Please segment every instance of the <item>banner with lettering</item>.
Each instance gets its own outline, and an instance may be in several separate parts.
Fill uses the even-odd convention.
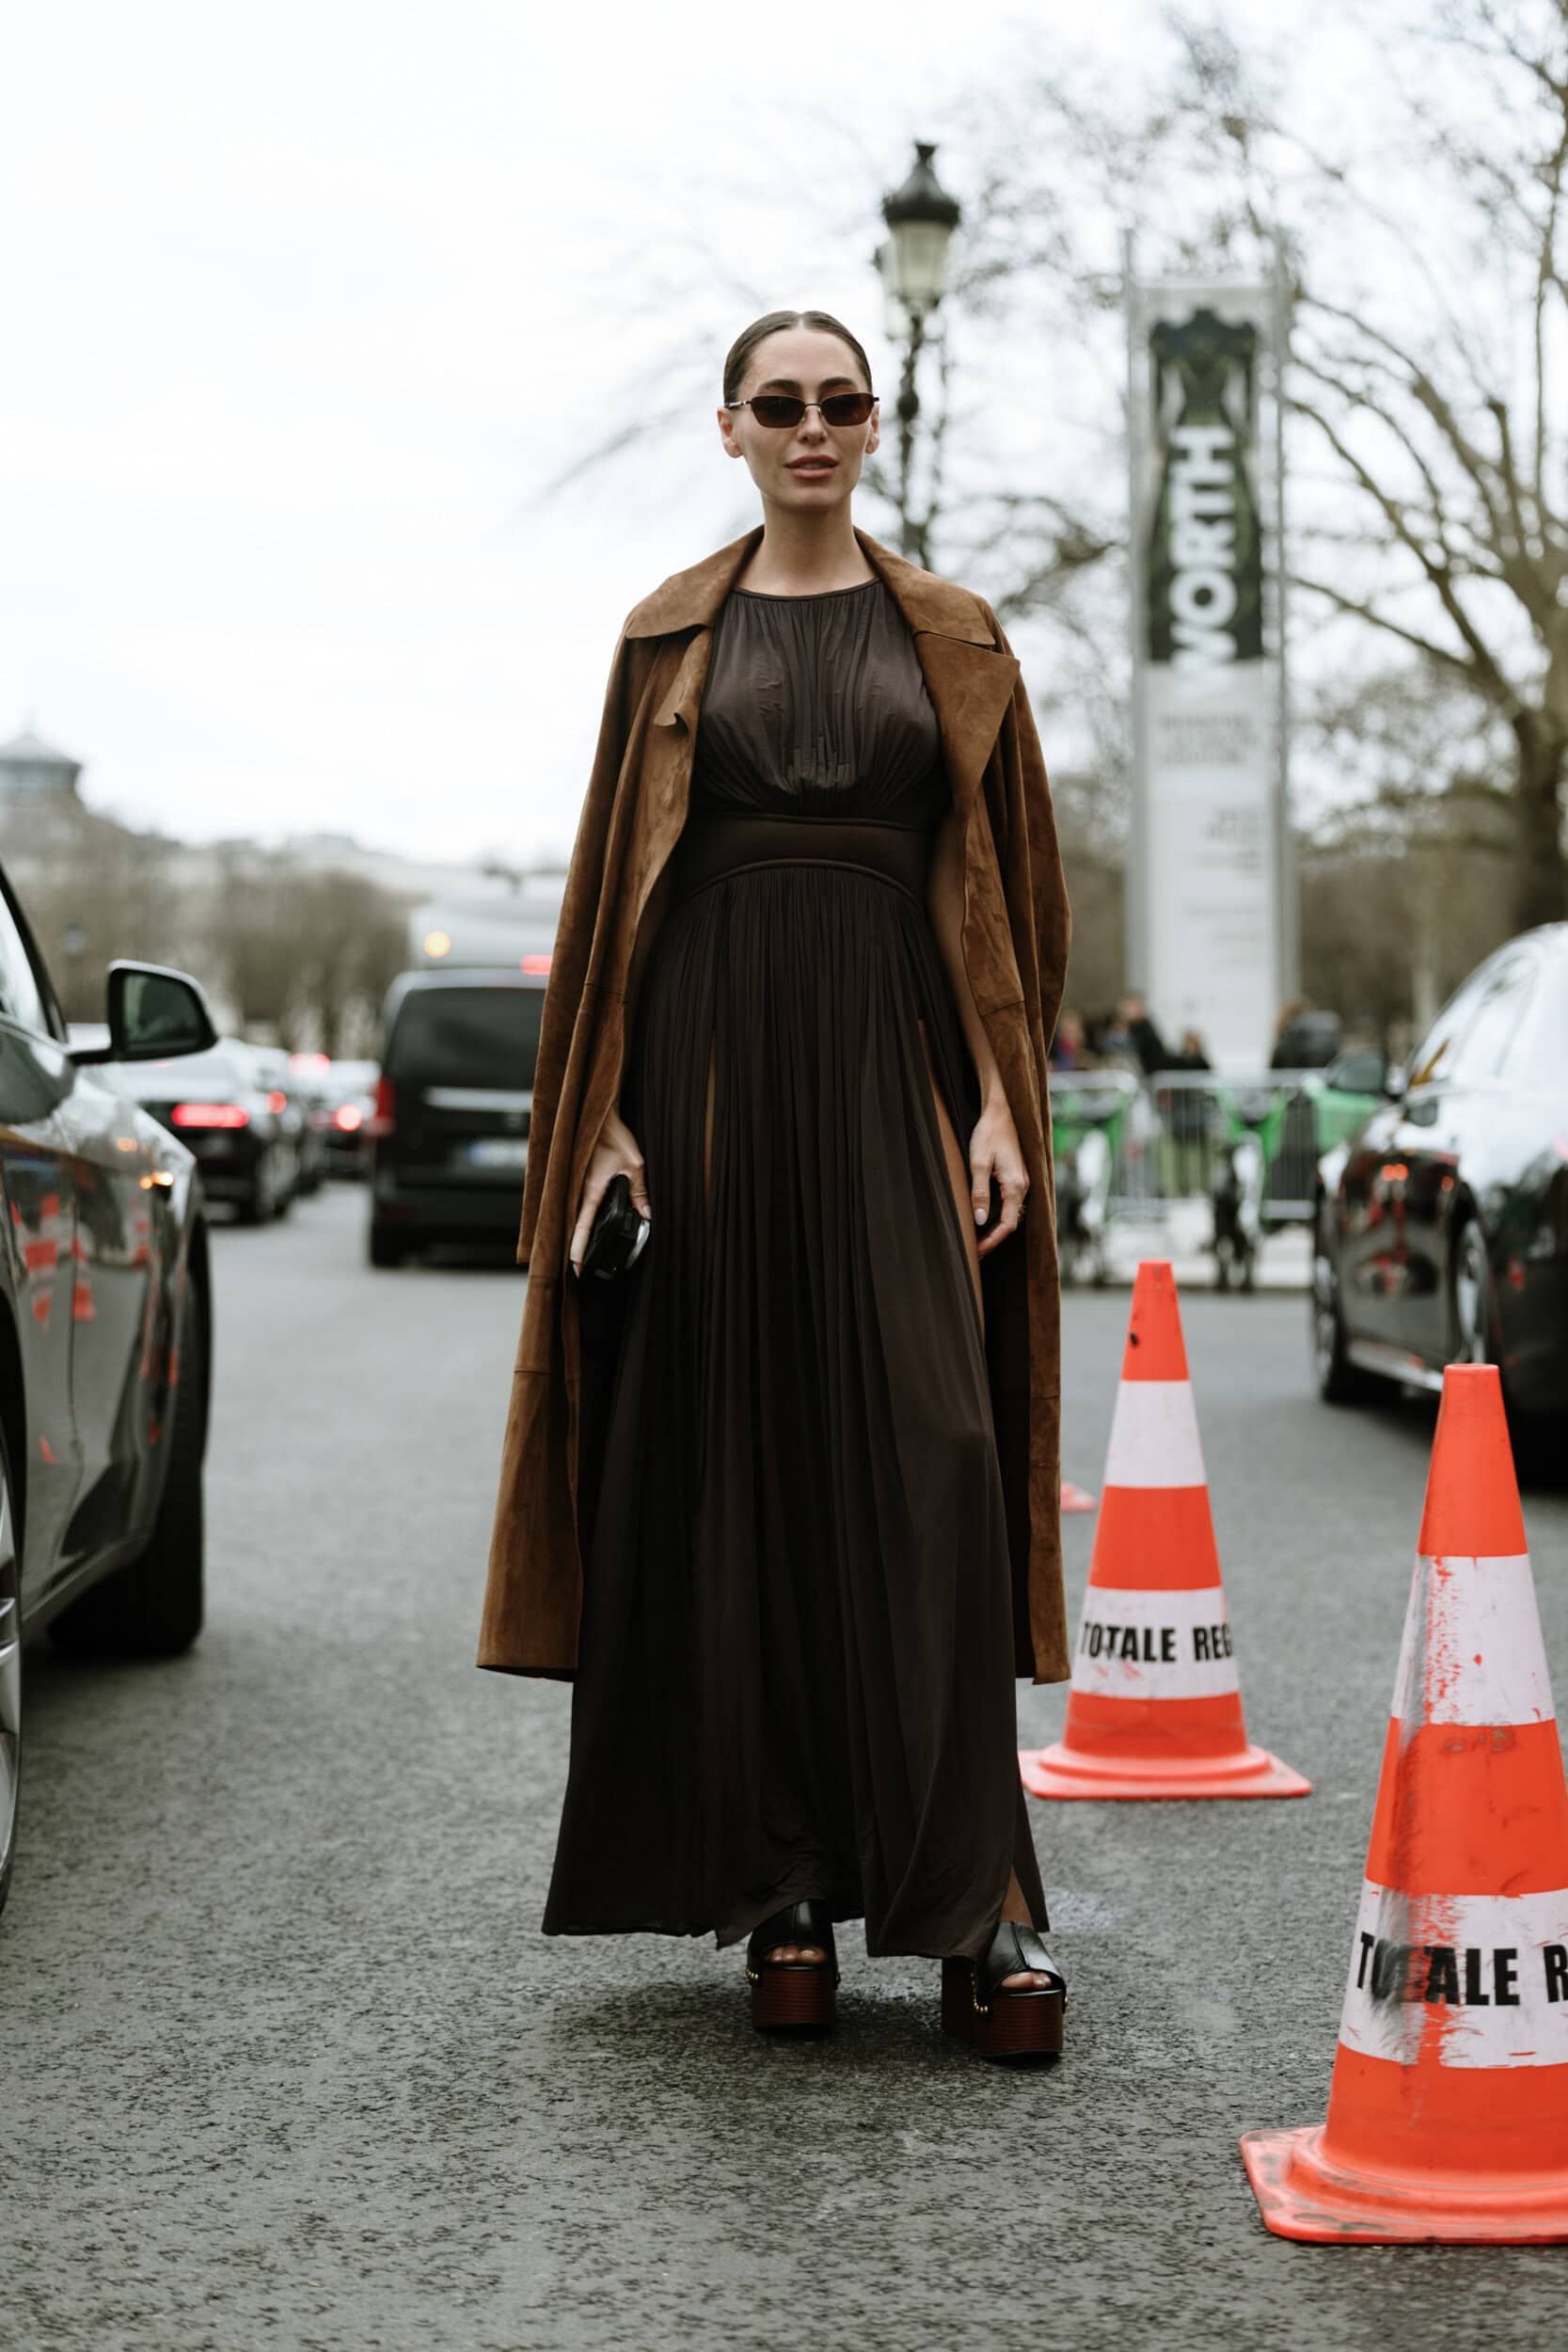
[[[1130,885],[1129,977],[1170,1045],[1196,1030],[1213,1066],[1240,1073],[1266,1066],[1279,1008],[1291,984],[1292,947],[1282,748],[1278,496],[1275,424],[1279,340],[1275,289],[1171,284],[1127,289],[1130,322],[1135,763]]]

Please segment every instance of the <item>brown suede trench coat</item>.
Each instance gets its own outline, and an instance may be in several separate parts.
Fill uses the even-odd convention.
[[[584,1369],[580,1305],[567,1248],[597,1131],[620,1090],[632,980],[657,916],[657,884],[685,825],[697,723],[717,615],[760,537],[759,529],[663,583],[628,616],[611,671],[598,745],[569,872],[543,1014],[517,1260],[531,1268],[505,1437],[478,1663],[498,1671],[568,1678],[576,1670],[582,1586],[578,1509]],[[1046,1058],[1063,986],[1070,927],[1046,773],[1018,663],[985,602],[856,533],[867,560],[885,581],[909,626],[934,710],[965,843],[964,962],[993,1049],[1032,1182],[1022,1232],[982,1261],[988,1368],[1014,1569],[1015,1671],[1043,1682],[1069,1675],[1060,1556],[1058,1283]]]

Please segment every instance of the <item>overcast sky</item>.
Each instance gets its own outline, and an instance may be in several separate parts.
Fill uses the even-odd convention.
[[[901,0],[897,8],[542,7],[526,0],[275,0],[247,11],[197,0],[55,0],[11,22],[0,181],[11,230],[4,270],[7,362],[0,389],[0,735],[28,723],[87,763],[86,792],[119,815],[194,837],[331,828],[420,854],[531,853],[570,844],[615,631],[635,598],[749,521],[742,471],[705,451],[712,412],[696,409],[664,459],[650,452],[630,498],[598,481],[541,504],[539,485],[583,449],[583,421],[626,371],[627,337],[648,333],[641,226],[691,224],[724,280],[780,303],[820,301],[876,330],[881,307],[870,262],[881,190],[905,173],[912,135],[939,135],[945,104],[1019,34],[1021,10],[987,0]],[[795,233],[791,179],[832,169],[838,214],[864,234]],[[1157,19],[1142,0],[1099,0],[1092,22],[1108,56],[1137,55]],[[966,158],[938,158],[961,188]]]

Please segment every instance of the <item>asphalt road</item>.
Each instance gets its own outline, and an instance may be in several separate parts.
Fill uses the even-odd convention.
[[[1251,1732],[1315,1779],[1298,1803],[1031,1806],[1061,1956],[1072,1979],[1068,2057],[1049,2074],[990,2069],[937,2032],[934,1967],[847,1955],[841,2029],[830,2042],[777,2049],[751,2032],[736,1956],[657,1940],[546,1944],[536,1932],[564,1766],[568,1692],[475,1673],[471,1662],[495,1471],[523,1287],[505,1263],[365,1271],[361,1197],[336,1190],[273,1230],[217,1237],[217,1406],[211,1460],[210,1627],[189,1659],[158,1667],[85,1668],[30,1653],[24,1849],[0,1943],[0,2340],[14,2351],[532,2352],[543,2348],[1074,2346],[1443,2347],[1560,2338],[1568,2249],[1308,2249],[1270,2239],[1259,2222],[1235,2148],[1242,2126],[1322,2120],[1431,1436],[1430,1407],[1337,1416],[1309,1397],[1299,1297],[1187,1298],[1187,1329]],[[1115,1293],[1067,1303],[1068,1469],[1098,1487],[1127,1304]],[[1549,1651],[1568,1681],[1568,1505],[1560,1492],[1526,1497]],[[1022,1692],[1024,1743],[1056,1736],[1066,1694]],[[1095,1522],[1068,1521],[1074,1609]]]

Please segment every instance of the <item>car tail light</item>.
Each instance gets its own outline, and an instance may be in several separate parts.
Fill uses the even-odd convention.
[[[333,1117],[333,1123],[342,1133],[356,1133],[364,1124],[363,1114],[359,1106],[354,1104],[344,1104],[338,1106]]]
[[[527,952],[520,957],[519,967],[522,973],[532,976],[547,976],[551,967],[551,957],[549,953]]]
[[[191,1102],[175,1104],[171,1115],[171,1123],[175,1128],[243,1129],[248,1125],[247,1112],[239,1104]]]
[[[373,1113],[369,1131],[374,1136],[388,1136],[394,1131],[396,1120],[396,1089],[392,1081],[384,1073],[378,1076],[375,1089]]]
[[[267,1096],[268,1109],[275,1115],[281,1114],[288,1106],[288,1098],[285,1091],[275,1089],[270,1090]]]

